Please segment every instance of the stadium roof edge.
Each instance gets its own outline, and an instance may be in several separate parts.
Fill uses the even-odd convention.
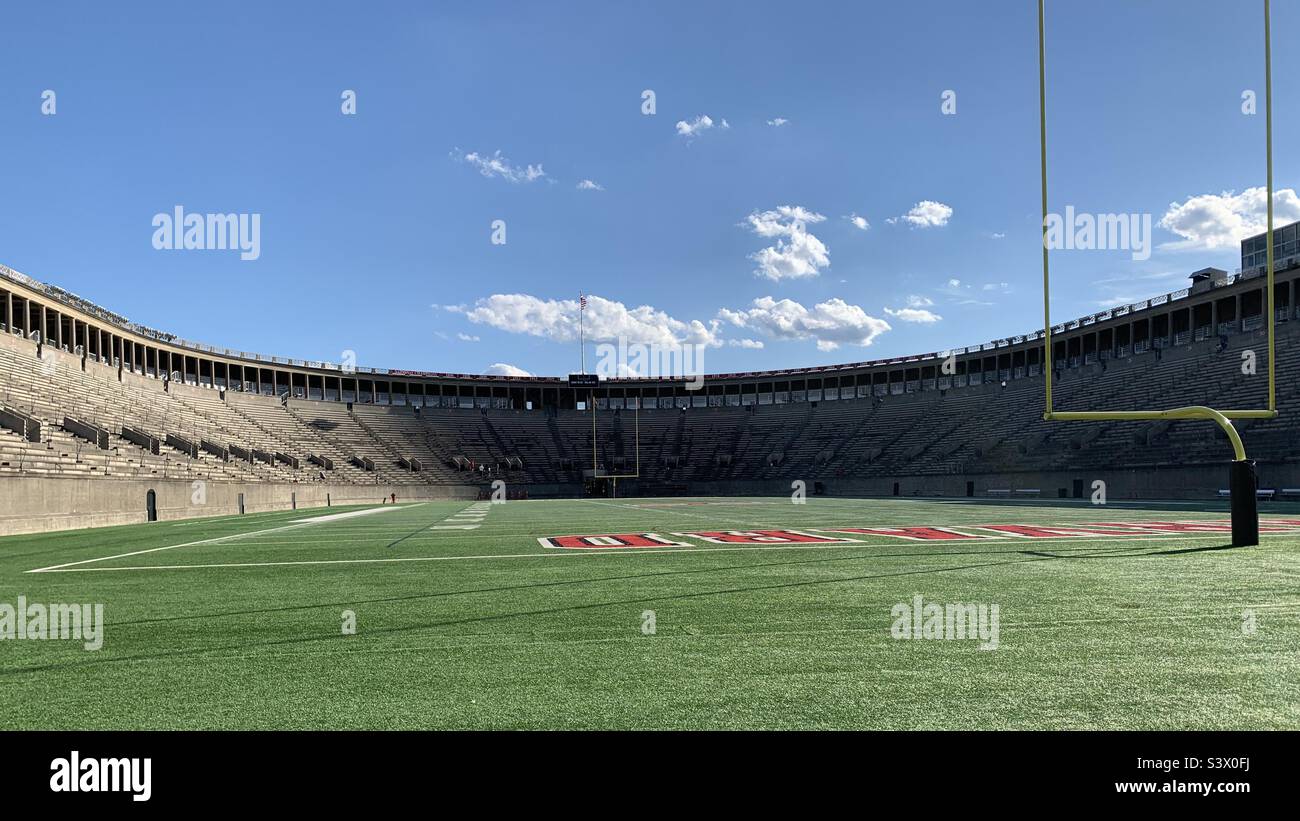
[[[441,379],[527,383],[551,383],[565,381],[565,376],[520,376],[489,374],[473,374],[365,367],[346,368],[340,364],[259,354],[195,342],[133,322],[89,300],[58,287],[44,283],[0,263],[0,279],[30,289],[55,301],[84,312],[121,329],[169,345],[196,352],[228,357],[266,365],[278,365],[370,375],[428,379]],[[932,352],[837,364],[757,371],[705,374],[704,378],[712,380],[741,379],[823,374],[892,365],[903,365],[944,359],[951,355],[964,355],[1006,348],[1043,337],[1043,330],[1037,330],[1031,333],[994,340],[977,345]],[[1193,293],[1193,288],[1183,288],[1138,302],[1116,307],[1054,325],[1052,333],[1060,333],[1164,305],[1187,297]],[[1214,283],[1215,289],[1262,276],[1264,271],[1255,269],[1241,269]],[[662,376],[635,376],[601,379],[614,384],[632,384],[666,381]],[[1300,267],[1300,257],[1277,261],[1277,269]]]

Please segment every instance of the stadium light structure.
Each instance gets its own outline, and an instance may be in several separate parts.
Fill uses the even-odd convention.
[[[1047,421],[1113,421],[1206,420],[1216,422],[1228,437],[1234,451],[1229,477],[1233,547],[1259,544],[1259,527],[1255,463],[1248,459],[1241,438],[1232,423],[1232,419],[1270,419],[1277,418],[1275,370],[1274,218],[1272,140],[1270,0],[1263,0],[1264,10],[1265,103],[1266,121],[1266,195],[1267,199],[1266,256],[1268,364],[1268,407],[1264,409],[1242,409],[1218,410],[1203,406],[1191,406],[1159,411],[1054,411],[1052,401],[1052,375],[1055,363],[1052,345],[1052,326],[1050,316],[1050,295],[1048,223],[1044,11],[1045,0],[1038,0],[1041,204],[1042,208],[1042,247],[1046,404],[1043,419]]]

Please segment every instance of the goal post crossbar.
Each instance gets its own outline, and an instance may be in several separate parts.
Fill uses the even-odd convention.
[[[627,474],[602,474],[599,469],[597,438],[597,408],[593,390],[589,395],[589,404],[592,417],[592,478],[605,479],[633,479],[640,478],[639,420],[639,401],[634,410],[634,443],[635,472]]]

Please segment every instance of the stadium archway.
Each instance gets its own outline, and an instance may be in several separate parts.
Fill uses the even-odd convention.
[[[157,516],[156,491],[153,489],[148,489],[146,496],[146,509],[148,522],[157,522]]]

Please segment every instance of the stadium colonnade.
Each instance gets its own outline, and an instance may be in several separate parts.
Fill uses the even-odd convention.
[[[1087,498],[1101,480],[1110,498],[1208,498],[1220,491],[1229,450],[1216,426],[1194,422],[1044,423],[1042,417],[1044,350],[1041,330],[951,351],[832,366],[708,375],[697,391],[678,378],[604,379],[594,391],[570,386],[565,378],[485,376],[364,368],[262,355],[195,343],[133,323],[85,299],[0,265],[0,534],[363,502],[478,497],[500,479],[514,499],[608,494],[616,489],[603,475],[637,476],[617,483],[619,495],[789,494],[792,480],[804,480],[809,494],[1045,498]],[[1219,408],[1260,406],[1266,389],[1265,286],[1255,237],[1242,242],[1243,267],[1234,273],[1208,267],[1192,274],[1189,288],[1065,322],[1052,330],[1056,410],[1140,409],[1204,403]],[[1294,224],[1275,232],[1279,419],[1237,423],[1267,492],[1300,495],[1297,374],[1300,370],[1300,256]],[[595,402],[596,437],[587,405]]]

